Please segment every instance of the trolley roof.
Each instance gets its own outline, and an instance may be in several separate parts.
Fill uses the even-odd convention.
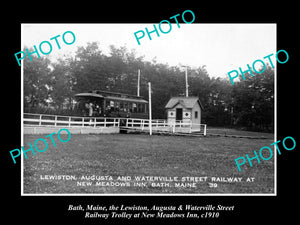
[[[124,101],[142,103],[148,103],[148,101],[144,100],[142,97],[133,95],[120,93],[115,92],[101,91],[97,91],[99,90],[95,91],[84,93],[75,94],[75,97],[89,97],[106,99],[111,100]]]

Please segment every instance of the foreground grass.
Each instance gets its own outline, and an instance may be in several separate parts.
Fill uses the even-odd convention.
[[[238,171],[234,159],[246,155],[253,156],[253,150],[257,150],[273,142],[272,139],[252,139],[223,137],[193,137],[123,134],[101,135],[90,135],[72,134],[71,141],[62,144],[55,136],[56,147],[52,146],[50,138],[48,141],[49,145],[47,151],[39,153],[24,160],[24,193],[153,193],[270,193],[274,193],[274,171],[273,158],[268,161],[263,161],[259,164],[253,159],[253,167],[246,165],[242,166],[242,172]],[[134,186],[134,176],[185,177],[208,177],[206,182],[200,182],[194,187],[175,187],[172,181],[168,187],[154,186],[149,182],[145,182],[143,187]],[[111,186],[95,186],[95,180],[91,186],[78,185],[81,176],[112,176],[115,181],[118,176],[128,176],[132,178],[129,182],[130,186],[121,187]],[[210,187],[211,177],[243,177],[243,182],[232,183],[216,182],[216,187]],[[45,175],[74,175],[78,180],[50,180],[40,179]],[[44,138],[46,135],[24,135],[24,141],[25,149],[29,148],[28,142],[33,143],[38,138]],[[246,182],[247,177],[254,178],[254,182]]]

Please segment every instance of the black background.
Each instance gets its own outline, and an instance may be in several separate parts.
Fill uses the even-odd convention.
[[[4,38],[1,63],[2,67],[1,110],[3,128],[2,137],[2,158],[4,167],[1,180],[1,185],[4,189],[1,201],[4,205],[1,212],[3,221],[6,217],[11,222],[18,220],[23,223],[27,222],[33,224],[49,222],[76,224],[91,223],[95,224],[118,223],[157,223],[187,224],[236,223],[264,223],[276,222],[283,218],[286,223],[294,221],[297,216],[296,212],[298,207],[297,199],[298,195],[297,147],[292,151],[282,151],[282,155],[277,156],[278,177],[277,196],[137,196],[25,196],[21,196],[21,177],[20,160],[14,165],[8,152],[21,146],[21,70],[16,61],[13,53],[21,51],[21,23],[128,23],[128,22],[157,24],[161,21],[188,9],[193,11],[196,17],[195,23],[277,23],[277,50],[284,49],[289,53],[289,61],[284,64],[277,64],[277,140],[281,140],[287,136],[293,136],[297,143],[297,127],[298,119],[297,115],[298,107],[297,84],[299,71],[296,70],[298,51],[296,14],[292,10],[297,6],[273,5],[250,2],[244,5],[231,5],[227,4],[219,5],[216,1],[211,5],[206,5],[202,3],[197,6],[187,6],[178,2],[154,4],[154,2],[136,2],[132,5],[127,4],[121,5],[116,1],[111,6],[103,2],[86,3],[82,2],[70,2],[64,7],[59,3],[27,4],[8,7],[7,12],[2,19],[4,26],[2,38]],[[79,204],[120,205],[178,205],[182,204],[205,205],[235,205],[235,211],[222,213],[219,219],[196,220],[170,219],[142,220],[135,219],[134,221],[116,220],[84,219],[81,213],[67,211],[69,204],[75,205]]]

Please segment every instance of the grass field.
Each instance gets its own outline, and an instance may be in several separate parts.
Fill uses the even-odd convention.
[[[253,168],[248,165],[242,166],[242,172],[238,171],[234,159],[246,155],[254,156],[254,151],[273,142],[272,135],[267,139],[255,139],[224,137],[206,137],[168,136],[137,134],[83,135],[79,134],[72,134],[70,141],[62,144],[55,135],[54,139],[57,146],[52,146],[50,138],[47,138],[49,148],[44,152],[37,152],[36,156],[29,155],[28,159],[24,159],[24,193],[86,193],[109,194],[118,193],[122,194],[129,193],[135,194],[144,193],[160,193],[164,194],[179,193],[193,193],[197,194],[218,193],[274,193],[274,168],[273,159],[266,161],[261,160],[260,165],[253,159]],[[166,177],[180,180],[184,177],[201,177],[206,180],[191,182],[180,182],[181,185],[175,186],[176,181],[151,181],[135,182],[135,176],[150,176],[163,179]],[[91,177],[92,175],[99,176],[109,176],[113,178],[114,185],[105,180],[101,185],[97,185],[98,180],[89,181],[82,179],[82,176]],[[24,135],[25,150],[29,148],[28,142],[33,144],[37,138],[45,138],[45,135]],[[78,180],[46,179],[47,175],[69,175],[74,177]],[[243,178],[238,182],[223,182],[221,177]],[[118,176],[126,176],[128,180],[117,180]],[[43,150],[44,145],[39,142],[38,147]],[[220,180],[213,180],[213,177],[220,177]],[[247,183],[247,178],[255,179]],[[121,183],[126,186],[115,186]]]

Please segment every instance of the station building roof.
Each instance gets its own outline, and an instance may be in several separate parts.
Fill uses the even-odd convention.
[[[176,105],[180,104],[185,108],[193,108],[197,102],[199,104],[201,109],[203,110],[203,107],[201,103],[199,98],[194,96],[192,97],[172,97],[168,102],[165,107],[166,109],[170,109],[175,107]]]

